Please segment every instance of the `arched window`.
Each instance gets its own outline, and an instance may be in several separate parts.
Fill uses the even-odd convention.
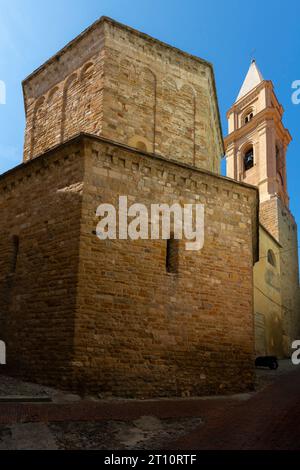
[[[248,111],[244,117],[244,123],[246,124],[253,119],[254,115],[252,110],[251,112]]]
[[[274,253],[273,250],[269,249],[267,255],[267,259],[269,264],[270,264],[274,267],[276,267],[276,258]]]
[[[253,147],[251,147],[245,152],[244,157],[244,167],[245,171],[246,171],[253,167],[254,163],[254,158]]]
[[[178,240],[174,239],[173,233],[167,241],[166,252],[166,271],[169,273],[177,273],[178,271],[178,257],[179,251]]]

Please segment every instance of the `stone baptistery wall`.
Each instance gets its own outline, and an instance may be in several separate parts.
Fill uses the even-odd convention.
[[[82,132],[105,137],[127,145],[218,173],[220,158],[223,153],[223,146],[212,66],[204,60],[194,57],[130,28],[103,17],[30,76],[23,82],[26,114],[26,129],[24,155],[26,161]]]
[[[40,382],[71,389],[128,397],[183,396],[249,390],[253,385],[254,322],[253,315],[253,264],[257,258],[258,194],[255,188],[221,177],[219,173],[223,145],[213,73],[211,64],[106,18],[102,18],[24,81],[26,131],[23,164],[0,177],[0,329],[7,344],[8,366],[13,373]],[[205,213],[205,239],[203,249],[198,252],[186,251],[183,240],[176,245],[176,270],[168,272],[167,261],[167,240],[99,240],[95,233],[98,220],[95,213],[100,203],[116,204],[120,195],[127,195],[130,204],[203,204]]]

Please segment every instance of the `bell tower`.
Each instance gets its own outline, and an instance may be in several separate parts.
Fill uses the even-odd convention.
[[[227,113],[228,125],[228,135],[225,139],[226,163],[226,173],[229,177],[258,187],[260,199],[259,211],[260,229],[260,259],[254,270],[254,283],[255,315],[260,315],[272,323],[282,324],[282,342],[285,355],[289,355],[292,340],[297,338],[300,333],[300,301],[298,255],[297,226],[289,207],[289,198],[287,186],[286,163],[286,152],[292,136],[282,123],[283,108],[277,99],[272,82],[264,79],[255,61],[253,59],[235,102]],[[274,344],[274,328],[270,327],[266,334]],[[279,282],[275,290],[270,279],[278,276]],[[273,266],[269,254],[274,251]],[[280,314],[273,313],[280,308]],[[275,240],[277,247],[272,246]]]
[[[227,114],[229,135],[225,139],[227,162],[227,176],[251,184],[258,186],[259,190],[261,203],[275,197],[279,197],[285,206],[289,207],[289,199],[287,190],[286,167],[286,152],[291,139],[290,133],[284,126],[282,122],[283,110],[275,95],[272,82],[264,79],[254,59],[252,61],[246,77],[235,102]]]

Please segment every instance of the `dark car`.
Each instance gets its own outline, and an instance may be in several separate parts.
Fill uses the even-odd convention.
[[[258,367],[267,367],[273,370],[277,369],[278,367],[278,361],[276,356],[259,356],[261,357],[257,357],[255,361],[255,366]]]

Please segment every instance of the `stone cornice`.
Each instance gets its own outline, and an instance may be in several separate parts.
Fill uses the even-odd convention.
[[[54,147],[48,151],[9,170],[0,176],[0,184],[1,190],[6,190],[15,188],[24,178],[29,178],[39,172],[41,168],[44,172],[51,168],[51,165],[59,165],[73,156],[77,158],[81,158],[86,144],[96,142],[109,144],[113,147],[122,149],[136,155],[147,157],[157,162],[161,162],[170,167],[171,166],[188,170],[194,174],[205,175],[212,177],[218,180],[223,180],[225,184],[235,187],[237,192],[243,188],[253,190],[258,199],[258,189],[254,186],[250,185],[246,183],[238,182],[228,177],[216,174],[207,170],[197,168],[190,165],[173,160],[160,155],[147,152],[101,137],[86,133],[80,133],[67,141]],[[232,194],[229,187],[223,189]],[[26,171],[23,175],[17,175],[20,172]]]

